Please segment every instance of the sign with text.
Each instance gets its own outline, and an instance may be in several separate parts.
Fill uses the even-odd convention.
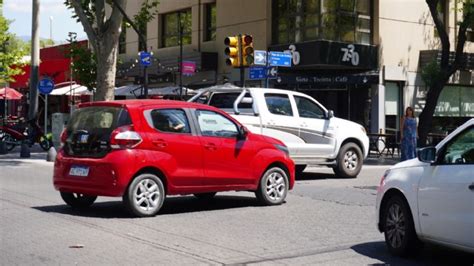
[[[292,57],[291,53],[287,52],[275,52],[273,51],[268,53],[268,58],[269,62],[268,62],[270,66],[290,67],[291,67]]]
[[[187,75],[189,76],[194,75],[194,74],[196,71],[196,63],[192,61],[183,61],[182,64],[182,71],[183,75]]]
[[[54,82],[52,79],[48,78],[45,78],[41,79],[38,85],[38,89],[41,93],[46,94],[47,94],[51,93],[54,88]]]
[[[266,72],[266,67],[262,66],[253,66],[249,68],[249,79],[253,80],[257,80],[264,79],[267,77]]]

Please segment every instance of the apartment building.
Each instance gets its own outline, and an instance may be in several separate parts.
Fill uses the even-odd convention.
[[[327,107],[334,110],[336,115],[361,123],[374,132],[387,129],[398,130],[399,119],[406,106],[413,106],[419,114],[424,103],[426,87],[421,77],[421,70],[430,62],[439,58],[440,43],[425,0],[160,0],[159,16],[146,26],[147,47],[154,53],[149,79],[152,87],[161,87],[179,84],[179,56],[182,51],[184,61],[191,62],[196,65],[196,73],[181,78],[184,86],[195,88],[239,80],[239,70],[225,65],[224,38],[242,33],[253,35],[255,50],[290,51],[293,56],[292,68],[278,68],[278,78],[270,80],[270,87],[302,91],[314,97]],[[470,28],[465,50],[468,54],[463,70],[456,74],[441,95],[435,117],[436,126],[441,130],[450,129],[450,123],[456,124],[474,115],[474,33]],[[130,27],[121,34],[120,50],[121,62],[118,67],[117,79],[120,84],[141,83],[141,68],[137,62],[139,52],[143,47],[136,34]],[[449,32],[451,44],[455,43],[457,28],[456,22],[462,17],[455,0],[445,0],[438,8]],[[128,1],[127,14],[136,14],[143,1]],[[247,80],[247,86],[264,86],[263,80]]]

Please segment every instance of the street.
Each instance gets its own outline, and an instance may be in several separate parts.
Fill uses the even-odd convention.
[[[253,193],[243,192],[220,193],[210,202],[201,201],[191,196],[168,198],[159,214],[151,218],[130,218],[121,205],[121,198],[101,198],[87,211],[74,211],[63,203],[58,192],[52,187],[52,175],[53,163],[44,161],[45,153],[33,154],[31,159],[19,159],[18,154],[0,155],[0,265],[29,264],[197,264],[293,264],[352,265],[383,264],[397,265],[456,264],[472,265],[474,259],[471,255],[427,244],[420,255],[414,258],[404,259],[391,256],[386,249],[382,234],[377,231],[374,218],[376,189],[381,176],[390,165],[384,164],[368,163],[357,179],[337,179],[329,168],[310,168],[301,176],[297,177],[297,183],[282,206],[264,207],[258,205]]]

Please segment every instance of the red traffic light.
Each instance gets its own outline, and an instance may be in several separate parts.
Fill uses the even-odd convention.
[[[248,45],[252,43],[253,41],[253,37],[250,35],[244,35],[242,39],[244,45]]]

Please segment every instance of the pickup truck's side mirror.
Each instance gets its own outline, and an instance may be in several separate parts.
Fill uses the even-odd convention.
[[[239,131],[237,137],[238,140],[245,140],[247,138],[248,134],[248,130],[245,126],[241,125],[239,128]]]
[[[436,160],[436,148],[434,147],[426,147],[419,150],[417,156],[418,158],[421,162],[430,163],[430,164],[435,162]]]
[[[332,110],[328,110],[327,117],[327,119],[330,119],[334,117],[334,111]]]

